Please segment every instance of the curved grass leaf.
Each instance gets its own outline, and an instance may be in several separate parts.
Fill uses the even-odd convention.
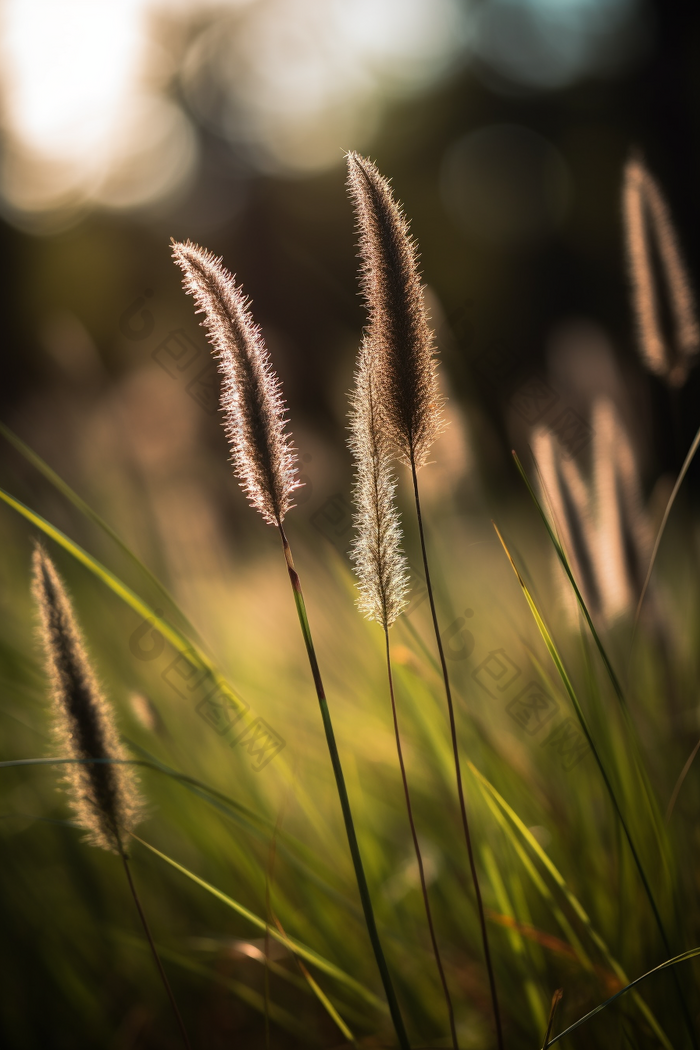
[[[571,1033],[604,1010],[611,1004],[642,981],[656,973],[675,966],[682,962],[688,961],[700,955],[700,947],[696,947],[662,963],[648,971],[628,984],[604,1002],[599,1005],[566,1029],[545,1043],[544,1050],[553,1045],[565,1036]]]
[[[388,1008],[385,1002],[363,984],[310,948],[293,938],[283,934],[272,927],[256,914],[192,872],[132,832],[132,837],[147,849],[228,906],[252,924],[286,947],[294,954],[315,966],[320,970],[352,989],[367,1002],[384,1013],[388,1013]]]
[[[608,965],[620,982],[626,984],[630,980],[594,926],[590,918],[578,899],[569,888],[562,874],[523,821],[492,784],[471,762],[467,760],[467,765],[477,782],[494,815],[500,814],[499,823],[523,860],[523,852],[503,816],[505,815],[519,834],[546,869],[566,898],[570,906],[587,931],[592,941],[604,957]],[[571,926],[562,914],[549,889],[536,871],[535,884],[547,901],[554,915],[586,969],[595,969],[575,936],[571,941]],[[672,1050],[672,1046],[648,1006],[634,993],[635,1002],[666,1050]],[[526,869],[532,878],[532,866],[527,857]]]

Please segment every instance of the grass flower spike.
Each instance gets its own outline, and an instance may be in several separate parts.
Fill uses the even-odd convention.
[[[408,580],[405,557],[401,550],[401,528],[395,501],[396,479],[391,475],[390,452],[380,420],[379,405],[373,367],[376,357],[368,340],[361,347],[354,394],[352,398],[350,447],[354,455],[356,471],[354,493],[357,535],[351,552],[360,591],[358,606],[367,617],[375,620],[385,629],[390,628],[405,605]]]
[[[681,387],[685,382],[693,360],[700,348],[700,333],[692,291],[668,206],[656,181],[639,158],[633,157],[625,166],[623,184],[623,216],[632,304],[636,320],[639,345],[643,360],[652,373],[664,377],[671,387]],[[674,330],[675,347],[672,354],[662,329],[658,282],[654,269],[653,247],[656,251],[665,282],[670,314]]]
[[[433,442],[444,428],[441,397],[438,391],[434,339],[429,325],[418,268],[417,246],[410,234],[408,221],[393,196],[389,183],[369,160],[351,152],[348,156],[348,188],[356,213],[360,238],[359,246],[362,263],[361,284],[368,311],[368,334],[377,354],[377,379],[387,431],[402,460],[419,468],[426,463]]]
[[[214,254],[189,242],[173,244],[173,256],[183,273],[183,287],[194,298],[198,312],[205,314],[204,324],[217,357],[219,370],[223,378],[221,402],[235,473],[252,506],[261,513],[266,522],[279,527],[292,505],[292,493],[299,483],[296,478],[296,453],[286,432],[286,409],[280,390],[280,381],[271,368],[268,352],[258,326],[254,323],[247,299],[231,274]]]
[[[392,672],[389,630],[406,604],[408,577],[406,559],[401,549],[402,533],[395,498],[396,481],[391,472],[390,453],[380,415],[376,379],[376,354],[370,340],[365,340],[361,345],[351,404],[351,432],[349,443],[355,462],[355,480],[354,491],[356,536],[351,551],[360,593],[357,605],[367,617],[378,622],[384,631],[388,681],[397,752],[407,811],[433,950],[447,1005],[454,1050],[458,1048],[454,1011],[434,927],[422,854],[415,823],[402,747]]]
[[[63,584],[51,560],[41,547],[36,547],[33,558],[33,591],[40,614],[40,633],[51,683],[56,737],[69,756],[76,760],[66,775],[66,785],[78,822],[89,832],[88,839],[92,844],[115,853],[121,853],[123,836],[137,825],[143,808],[132,769],[119,763],[128,757],[119,739],[112,710],[101,691],[89,663],[82,638]]]
[[[193,295],[199,312],[205,315],[204,324],[216,353],[223,378],[221,401],[235,471],[251,503],[269,524],[277,525],[319,705],[366,924],[401,1050],[408,1050],[409,1043],[400,1009],[379,937],[327,700],[311,632],[300,580],[283,524],[287,511],[292,507],[292,493],[299,483],[296,479],[296,455],[286,430],[285,404],[281,396],[280,383],[272,368],[259,328],[255,324],[243,294],[220,260],[204,249],[188,243],[173,243],[173,257],[182,270],[184,290]]]
[[[89,662],[68,594],[51,560],[41,546],[36,546],[33,558],[33,592],[39,609],[41,638],[52,688],[56,737],[72,761],[67,767],[66,784],[78,821],[88,831],[90,843],[121,856],[129,886],[160,977],[170,1002],[186,1050],[191,1050],[187,1033],[157,950],[133,880],[124,840],[139,822],[144,810],[132,769],[124,763],[128,756],[119,739],[112,710],[100,689]]]
[[[409,225],[386,180],[369,160],[353,152],[348,154],[348,191],[355,210],[359,235],[360,281],[368,313],[365,341],[372,346],[373,366],[384,433],[400,459],[410,467],[429,603],[446,696],[460,813],[478,912],[499,1050],[504,1045],[485,915],[472,844],[462,780],[455,712],[431,579],[418,483],[418,470],[427,463],[432,445],[444,428],[443,400],[439,394],[433,334],[429,326],[419,274],[417,244],[410,234]]]

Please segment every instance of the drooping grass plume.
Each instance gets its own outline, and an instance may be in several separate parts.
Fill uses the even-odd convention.
[[[90,665],[66,590],[46,552],[38,545],[33,554],[33,591],[40,617],[40,634],[51,684],[55,735],[60,746],[76,761],[69,766],[65,778],[65,786],[78,822],[88,833],[88,842],[116,854],[122,853],[124,836],[136,827],[144,808],[133,772],[124,762],[129,757],[120,741],[112,711],[100,688]]]
[[[271,367],[267,350],[259,328],[253,321],[248,300],[220,259],[210,252],[188,241],[184,243],[173,242],[173,257],[183,273],[183,287],[194,299],[198,313],[202,313],[209,340],[216,352],[219,371],[222,376],[221,403],[235,473],[250,502],[269,524],[280,526],[292,504],[292,493],[298,485],[296,477],[297,456],[286,429],[286,409],[279,380]]]
[[[67,591],[46,551],[37,544],[33,557],[33,593],[38,607],[41,639],[51,686],[55,735],[59,744],[74,761],[67,766],[65,784],[78,822],[88,833],[88,841],[94,845],[121,856],[127,880],[158,970],[173,1010],[185,1047],[190,1050],[190,1043],[172,991],[153,940],[132,876],[124,842],[143,816],[144,807],[132,769],[127,765],[128,755],[120,741],[112,709],[100,688],[91,666]]]
[[[376,377],[376,353],[371,341],[365,340],[361,346],[351,402],[349,445],[353,454],[355,470],[354,497],[356,534],[351,550],[359,591],[358,606],[367,618],[377,621],[384,631],[388,683],[397,751],[408,817],[433,951],[447,1006],[453,1047],[457,1050],[458,1044],[453,1007],[434,927],[421,849],[415,824],[400,734],[392,671],[389,630],[406,604],[408,581],[407,563],[401,547],[402,535],[399,515],[395,500],[396,480],[391,471],[391,455],[386,432],[380,416]]]
[[[272,369],[259,327],[255,324],[246,299],[222,261],[206,250],[191,243],[177,243],[173,243],[173,257],[184,273],[183,286],[193,297],[217,357],[223,380],[220,399],[232,452],[234,470],[253,507],[259,510],[266,522],[277,526],[320,709],[365,919],[396,1033],[402,1050],[408,1050],[409,1042],[377,929],[327,700],[313,642],[300,580],[283,524],[287,512],[292,506],[292,494],[298,483],[296,479],[296,455],[286,430],[286,412],[279,379]]]
[[[623,180],[623,218],[632,304],[635,316],[639,346],[643,360],[651,372],[666,379],[671,387],[681,387],[685,382],[694,358],[700,348],[700,334],[693,295],[681,251],[668,206],[658,184],[639,157],[632,157],[625,166]],[[659,283],[654,271],[654,248],[662,271],[675,345],[671,348],[662,327]]]
[[[428,596],[447,702],[460,813],[477,906],[499,1050],[504,1046],[485,916],[471,838],[463,786],[454,706],[431,580],[420,501],[418,470],[427,463],[433,442],[444,428],[443,402],[438,389],[434,338],[429,326],[419,272],[417,247],[400,204],[395,200],[389,183],[371,161],[352,151],[348,155],[348,190],[355,212],[359,236],[360,282],[368,313],[365,338],[372,344],[376,357],[376,372],[383,427],[399,458],[410,466]]]

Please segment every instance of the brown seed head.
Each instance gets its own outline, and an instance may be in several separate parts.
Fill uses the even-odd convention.
[[[296,479],[296,454],[287,431],[286,409],[279,380],[272,368],[262,335],[249,310],[249,302],[220,258],[189,241],[185,243],[173,243],[173,256],[183,273],[183,288],[194,298],[198,313],[205,314],[203,324],[217,357],[219,371],[222,376],[221,403],[235,473],[250,502],[269,524],[280,526],[292,504],[292,493],[299,483]]]
[[[52,690],[55,737],[67,756],[77,761],[67,767],[64,782],[79,822],[89,833],[88,839],[92,844],[116,853],[122,850],[123,836],[135,827],[142,818],[143,807],[132,768],[119,763],[129,758],[120,741],[111,707],[102,693],[91,668],[67,592],[51,560],[43,549],[37,545],[33,558],[33,592],[39,610],[40,634]]]
[[[352,151],[348,156],[348,190],[355,209],[359,234],[359,253],[361,260],[361,285],[369,315],[367,335],[376,351],[379,400],[390,439],[401,459],[418,467],[426,463],[432,443],[444,428],[442,413],[443,400],[438,391],[434,339],[428,321],[418,267],[417,245],[410,234],[408,221],[393,196],[389,183],[369,160]]]
[[[632,157],[625,166],[623,184],[623,216],[632,304],[635,316],[640,350],[643,360],[651,372],[664,377],[671,386],[681,386],[685,383],[692,361],[700,348],[700,334],[692,291],[669,209],[658,184],[639,157]],[[653,265],[653,249],[655,245],[672,321],[674,346],[672,351],[662,329],[659,284]]]
[[[349,443],[355,463],[354,500],[356,509],[355,522],[357,533],[351,551],[360,594],[357,605],[367,618],[376,620],[386,630],[392,625],[406,604],[408,581],[405,557],[401,549],[402,534],[395,499],[396,480],[390,469],[390,454],[385,431],[381,424],[375,378],[376,354],[366,338],[360,350],[355,389],[351,397],[351,432]]]

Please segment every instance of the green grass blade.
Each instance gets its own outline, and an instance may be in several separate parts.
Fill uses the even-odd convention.
[[[569,1034],[600,1013],[616,1000],[642,981],[656,973],[674,967],[680,963],[687,961],[700,955],[700,947],[696,947],[662,963],[648,971],[628,984],[604,1002],[599,1005],[566,1029],[547,1042],[544,1049],[553,1045],[565,1036]]]
[[[132,833],[132,837],[147,849],[218,899],[252,924],[289,949],[292,953],[317,967],[318,969],[354,990],[361,998],[383,1013],[388,1013],[388,1006],[367,987],[316,952],[295,939],[279,932],[250,910],[144,840]]]
[[[545,868],[566,898],[570,906],[586,929],[590,938],[605,959],[607,964],[618,979],[625,984],[629,982],[629,978],[593,925],[592,921],[578,899],[570,889],[561,873],[548,855],[532,834],[525,823],[491,783],[469,760],[468,765],[487,801],[492,800],[492,812],[502,811]],[[649,1008],[638,995],[634,993],[635,1002],[666,1050],[672,1050],[672,1045]],[[577,954],[585,959],[586,968],[592,970],[593,966],[581,947],[577,937],[572,941],[569,931],[573,932],[568,921],[564,919],[565,926],[561,922],[561,910],[554,904],[553,913]],[[546,886],[543,893],[549,901],[554,902],[551,893]],[[501,827],[506,826],[501,818]],[[499,809],[493,809],[494,803]]]
[[[199,638],[199,634],[179,607],[174,597],[155,575],[138,557],[103,518],[85,501],[28,445],[4,424],[0,421],[0,434],[60,492],[81,514],[100,528],[147,578],[169,605],[176,609],[188,631]]]
[[[158,950],[161,958],[205,979],[229,990],[235,996],[258,1012],[263,1013],[265,1009],[264,997],[244,983],[225,976],[175,950],[158,945]],[[321,1045],[320,1041],[306,1030],[293,1014],[272,1002],[268,1004],[269,1016],[277,1025],[291,1033],[304,1038],[310,1038],[315,1045]],[[115,930],[118,939],[125,943],[144,949],[148,947],[142,939]]]
[[[592,751],[615,811],[626,837],[641,879],[650,902],[664,944],[668,947],[668,942],[661,918],[647,878],[611,782],[591,734],[578,698],[550,632],[497,527],[494,522],[495,530],[518,581],[545,644],[573,706],[582,730]]]

